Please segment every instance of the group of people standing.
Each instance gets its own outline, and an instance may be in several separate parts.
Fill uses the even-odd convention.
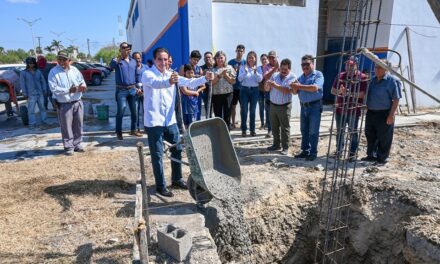
[[[268,131],[273,134],[273,143],[267,150],[278,151],[287,156],[290,144],[290,119],[293,96],[297,95],[300,102],[301,151],[295,157],[312,161],[317,158],[322,105],[323,87],[324,79],[323,74],[315,69],[313,55],[304,55],[301,59],[302,74],[298,77],[291,71],[292,63],[290,59],[282,59],[279,63],[276,51],[273,50],[260,56],[261,66],[257,66],[257,54],[251,50],[243,60],[244,45],[238,45],[236,51],[237,57],[227,62],[226,54],[221,50],[215,53],[205,52],[203,57],[205,63],[201,68],[197,65],[202,56],[198,51],[191,52],[189,62],[179,68],[179,74],[171,68],[173,58],[165,48],[157,48],[154,52],[154,64],[143,65],[141,54],[136,52],[130,57],[131,45],[123,41],[120,45],[120,56],[112,60],[110,66],[115,69],[116,88],[115,96],[118,107],[116,119],[116,135],[119,140],[123,140],[122,131],[122,117],[127,105],[131,113],[130,135],[142,136],[136,111],[143,107],[143,129],[147,135],[157,193],[169,197],[173,195],[165,183],[163,164],[163,140],[176,144],[171,150],[172,187],[187,189],[186,183],[182,178],[181,164],[175,161],[181,159],[182,147],[179,143],[180,133],[176,114],[178,95],[182,96],[183,125],[188,126],[192,121],[201,119],[203,105],[207,114],[211,113],[208,101],[212,94],[212,109],[215,115],[223,119],[230,129],[234,128],[235,122],[233,112],[238,101],[241,105],[241,128],[243,136],[247,136],[247,118],[249,113],[249,130],[251,136],[255,136],[255,116],[257,101],[260,105],[260,113],[261,127],[267,127]],[[336,155],[340,155],[344,147],[343,131],[351,132],[350,147],[350,157],[354,158],[358,145],[358,123],[365,96],[367,109],[365,134],[367,139],[367,156],[363,160],[385,164],[389,155],[393,133],[394,117],[400,96],[400,82],[390,75],[381,67],[375,66],[375,76],[370,82],[366,75],[359,72],[357,58],[350,58],[345,63],[346,70],[336,77],[331,91],[336,97],[337,148]],[[58,114],[64,147],[67,155],[85,151],[81,145],[82,139],[83,106],[81,97],[87,86],[80,72],[74,67],[70,67],[70,60],[67,53],[60,51],[57,58],[58,65],[51,70],[48,77],[50,89],[58,107]]]

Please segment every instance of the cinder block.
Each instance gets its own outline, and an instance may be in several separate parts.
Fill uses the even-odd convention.
[[[157,229],[157,236],[159,249],[163,250],[166,253],[178,261],[182,261],[186,259],[192,247],[192,238],[187,230],[178,228],[171,224],[162,227]]]

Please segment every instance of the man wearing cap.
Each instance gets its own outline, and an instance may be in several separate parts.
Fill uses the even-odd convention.
[[[280,68],[276,51],[272,50],[268,52],[268,57],[269,63],[267,64],[263,67],[263,84],[271,78],[273,74],[278,72]],[[270,92],[266,92],[265,97],[265,108],[266,112],[270,113]],[[266,135],[266,139],[272,137],[272,129],[270,119],[270,114],[269,114],[269,118],[266,120],[267,128],[268,131]]]
[[[182,147],[180,143],[180,137],[179,130],[176,123],[175,109],[177,90],[174,84],[194,88],[203,84],[208,80],[213,80],[213,73],[209,72],[204,76],[197,78],[190,79],[180,76],[174,71],[169,70],[169,52],[164,48],[158,48],[153,51],[155,64],[150,70],[143,72],[142,81],[144,92],[144,122],[145,130],[148,136],[148,143],[156,186],[156,190],[160,195],[169,197],[173,196],[172,192],[167,189],[164,176],[163,161],[163,141],[165,140],[172,144],[176,144],[175,147],[170,148],[171,156],[174,160],[171,163],[171,170],[172,186],[178,188],[187,189],[187,185],[182,178],[182,174],[181,163],[175,161],[181,160]]]
[[[82,93],[86,91],[87,87],[82,75],[77,68],[70,66],[70,60],[66,51],[60,51],[57,55],[58,66],[53,67],[49,74],[49,86],[58,105],[58,117],[60,124],[62,137],[65,153],[67,155],[72,155],[76,152],[85,152],[81,145],[82,141],[83,123],[83,104],[81,100]]]
[[[231,112],[231,117],[230,128],[232,129],[236,127],[236,107],[240,100],[240,90],[241,84],[238,79],[238,75],[240,67],[244,65],[246,65],[246,60],[242,58],[245,52],[245,47],[243,44],[239,44],[236,48],[236,57],[228,62],[228,65],[232,66],[235,70],[236,74],[236,81],[233,85],[233,96],[232,100],[230,114]]]
[[[376,165],[385,165],[389,156],[393,138],[394,124],[394,119],[401,95],[401,82],[389,74],[386,69],[383,68],[376,64],[374,69],[375,73],[375,77],[371,81],[368,90],[368,94],[366,103],[367,109],[365,124],[365,133],[367,141],[367,156],[360,160],[372,162],[376,160]],[[390,66],[390,63],[386,60],[382,60],[386,65]]]
[[[302,137],[301,148],[301,153],[295,156],[295,158],[304,158],[309,161],[314,161],[317,157],[317,148],[319,140],[319,132],[322,108],[322,102],[324,78],[322,73],[314,69],[314,59],[312,55],[304,55],[301,60],[301,65],[303,73],[298,79],[298,83],[292,83],[291,85],[294,94],[298,93],[301,106],[300,119],[300,128]]]
[[[335,79],[332,86],[331,93],[336,96],[336,111],[335,118],[337,131],[336,136],[336,145],[337,147],[335,155],[340,158],[344,148],[344,136],[346,127],[351,136],[350,137],[349,161],[352,162],[355,160],[356,151],[358,146],[359,135],[358,130],[358,123],[361,113],[361,109],[367,86],[366,75],[362,73],[358,70],[358,59],[355,57],[350,57],[345,63],[345,72],[341,72]]]
[[[122,123],[125,110],[128,106],[130,110],[131,120],[130,135],[142,137],[142,134],[136,130],[136,95],[143,92],[136,85],[136,72],[137,64],[135,59],[130,56],[131,50],[131,45],[123,41],[120,45],[120,55],[112,60],[109,66],[115,70],[116,91],[115,96],[117,104],[116,126],[115,130],[118,140],[123,140],[122,129]]]
[[[37,104],[38,106],[41,121],[44,126],[47,116],[46,109],[44,106],[44,99],[48,93],[48,88],[46,84],[46,80],[43,75],[41,71],[37,67],[37,60],[33,57],[28,57],[25,62],[26,62],[26,69],[20,72],[20,86],[23,92],[24,97],[27,98],[29,126],[32,130],[36,128],[36,116],[35,114],[36,110],[35,108]]]

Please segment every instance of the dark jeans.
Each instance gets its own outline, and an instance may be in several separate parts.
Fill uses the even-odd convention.
[[[129,90],[125,89],[117,89],[115,95],[117,103],[116,127],[116,133],[122,133],[122,122],[125,110],[127,107],[127,103],[130,110],[131,116],[131,131],[134,131],[136,127],[136,113],[137,95],[130,95]]]
[[[202,108],[202,103],[203,99],[202,96],[198,96],[198,98],[197,96],[198,100],[197,104],[198,102],[197,108],[198,106],[198,113],[196,115],[196,119],[197,121],[201,120]]]
[[[165,140],[172,144],[178,143],[179,137],[179,130],[176,124],[174,124],[167,127],[160,126],[152,127],[144,127],[148,137],[148,142],[155,181],[157,189],[162,190],[166,187],[166,184],[164,176],[163,161],[163,140]],[[181,180],[182,176],[182,171],[181,164],[177,162],[171,161],[172,178],[172,182]],[[177,146],[170,149],[171,155],[174,159],[181,160],[182,154],[182,147],[179,143]]]
[[[317,102],[307,106],[301,105],[300,122],[300,128],[302,137],[301,148],[302,151],[307,153],[312,156],[317,156],[317,147],[319,140],[319,132],[321,117],[321,113],[322,107],[321,102]]]
[[[270,101],[266,99],[265,102],[266,117],[266,121],[267,127],[268,132],[272,131],[271,127],[270,114]]]
[[[389,156],[393,138],[394,124],[390,125],[385,124],[390,110],[386,110],[376,111],[368,110],[366,115],[365,128],[365,133],[367,141],[367,156],[374,157],[376,153],[377,161],[385,161]]]
[[[345,133],[345,129],[347,129],[347,132],[351,135],[350,139],[350,156],[354,156],[356,152],[358,145],[359,135],[358,130],[358,126],[359,116],[348,114],[344,116],[343,114],[335,114],[335,118],[337,130],[336,138],[337,150],[338,153],[342,153],[344,149],[345,138],[344,137]]]
[[[205,90],[202,94],[201,96],[204,104],[205,116],[208,114],[209,92],[206,88]],[[212,100],[211,102],[211,112],[209,116],[209,118],[212,117]]]
[[[231,93],[225,94],[213,95],[212,98],[214,113],[216,117],[219,117],[223,119],[226,123],[229,128],[230,124],[230,118],[231,104],[233,95],[232,91]]]
[[[291,107],[291,103],[283,105],[276,105],[272,103],[270,107],[270,117],[272,126],[273,138],[273,145],[277,147],[281,145],[283,149],[288,149],[290,141],[290,127]]]
[[[263,127],[265,123],[264,121],[265,119],[265,92],[263,91],[259,91],[258,98],[259,114],[261,126]]]
[[[246,87],[242,86],[240,89],[240,96],[241,118],[241,128],[242,132],[246,132],[247,128],[247,121],[248,111],[249,113],[250,119],[249,124],[250,130],[251,132],[255,132],[255,118],[256,106],[259,94],[258,87]]]

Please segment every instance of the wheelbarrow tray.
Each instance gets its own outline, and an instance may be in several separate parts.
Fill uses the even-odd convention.
[[[226,124],[221,118],[213,118],[195,122],[190,125],[185,136],[185,146],[190,166],[191,176],[194,181],[202,188],[210,193],[217,199],[224,200],[233,195],[229,192],[239,187],[241,180],[241,174],[240,165]]]

